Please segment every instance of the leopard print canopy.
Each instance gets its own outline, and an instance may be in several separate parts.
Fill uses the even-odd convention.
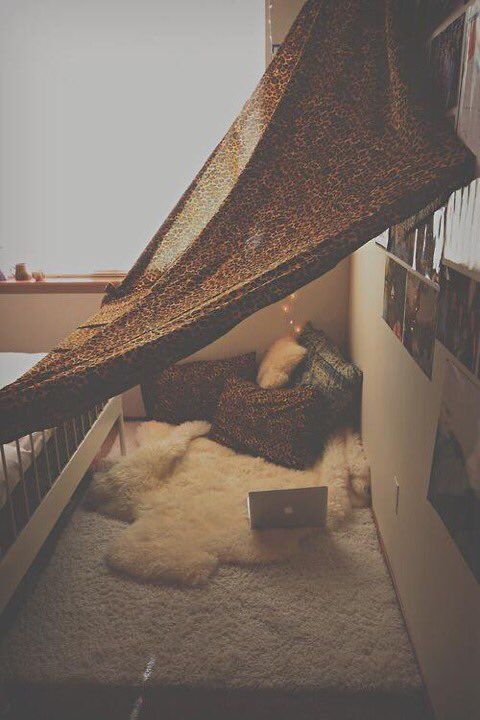
[[[221,336],[249,315],[325,273],[353,251],[391,225],[400,222],[432,201],[466,183],[473,175],[473,158],[442,119],[415,94],[407,81],[409,56],[394,6],[400,0],[307,0],[288,36],[241,113],[120,286],[109,290],[100,311],[76,330],[22,378],[0,391],[0,441],[7,441],[31,431],[52,426],[140,382],[148,372],[171,365]]]

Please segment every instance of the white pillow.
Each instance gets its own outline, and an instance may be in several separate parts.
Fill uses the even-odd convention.
[[[307,349],[294,340],[291,336],[287,336],[281,338],[274,342],[267,352],[260,365],[257,376],[257,382],[260,387],[265,389],[272,388],[280,388],[287,385],[291,374],[307,353]]]

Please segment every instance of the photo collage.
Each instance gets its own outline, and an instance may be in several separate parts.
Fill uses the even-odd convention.
[[[417,274],[410,271],[392,257],[386,257],[383,318],[428,378],[431,378],[433,365],[438,299],[438,290],[433,283],[425,281]]]
[[[444,236],[443,227],[445,210],[440,200],[431,204],[415,215],[390,229],[387,250],[405,263],[422,276],[438,284]]]
[[[480,247],[477,228],[480,218],[480,180],[476,179],[450,196],[446,205],[440,206],[436,201],[414,216],[393,227],[375,241],[389,252],[386,263],[383,318],[429,378],[432,372],[435,337],[476,377],[480,378]]]
[[[434,354],[440,271],[440,265],[443,247],[445,209],[439,200],[432,203],[420,212],[390,229],[386,248],[391,255],[387,260],[385,277],[384,306],[383,316],[387,323],[426,375],[431,378]]]

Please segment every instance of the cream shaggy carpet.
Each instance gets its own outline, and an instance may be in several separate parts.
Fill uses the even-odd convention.
[[[143,584],[107,569],[104,552],[124,533],[124,523],[78,508],[60,537],[51,559],[0,645],[0,684],[18,697],[18,717],[27,720],[227,720],[425,720],[422,686],[388,573],[381,554],[370,510],[354,510],[348,520],[332,531],[312,538],[302,553],[281,564],[252,567],[222,566],[206,586],[191,588]],[[144,700],[141,712],[136,713],[140,694]]]
[[[94,478],[87,497],[87,505],[103,514],[131,523],[107,550],[107,558],[110,566],[140,580],[189,585],[198,585],[206,582],[220,564],[254,565],[284,561],[297,553],[307,539],[322,531],[314,528],[251,531],[247,519],[246,498],[249,491],[328,485],[328,529],[333,528],[346,519],[352,506],[365,506],[369,500],[369,473],[358,436],[343,432],[329,440],[323,457],[311,470],[295,471],[274,465],[262,459],[239,454],[202,436],[210,430],[207,422],[194,422],[176,426],[153,422],[143,424],[139,430],[139,448],[128,456],[104,465]]]

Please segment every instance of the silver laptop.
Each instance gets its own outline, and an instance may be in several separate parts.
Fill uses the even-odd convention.
[[[328,487],[314,487],[258,491],[253,491],[248,494],[247,507],[251,529],[286,528],[313,526],[325,526],[327,517],[327,509]]]

